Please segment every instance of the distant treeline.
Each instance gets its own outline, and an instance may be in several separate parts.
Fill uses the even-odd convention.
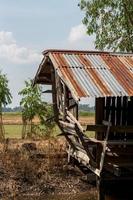
[[[95,107],[93,106],[88,105],[90,104],[79,104],[79,111],[84,111],[92,113],[95,112]],[[6,107],[2,108],[2,111],[5,112],[21,112],[22,111],[22,107],[17,106],[19,107],[9,108],[11,107]]]
[[[95,111],[95,107],[93,106],[88,105],[90,104],[79,104],[79,111],[84,111],[92,113],[96,112]]]
[[[2,112],[21,112],[22,110],[22,108],[20,107],[16,107],[12,108],[8,107],[4,107],[3,109],[2,107]]]

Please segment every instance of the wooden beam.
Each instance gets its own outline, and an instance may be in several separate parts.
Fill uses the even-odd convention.
[[[95,124],[102,124],[102,122],[104,118],[104,110],[105,102],[105,98],[96,98],[96,103],[95,107],[96,105],[95,116]],[[101,133],[98,129],[96,133],[96,138],[99,139],[103,139],[103,134],[102,130]]]
[[[71,129],[75,130],[75,125],[70,123],[69,123],[59,120],[60,125],[64,126],[62,127],[73,128]]]
[[[129,133],[133,133],[133,126],[129,125],[129,126],[118,125],[116,126],[110,126],[110,132],[116,132],[125,133],[125,132]],[[86,131],[91,131],[102,132],[106,132],[107,128],[108,127],[104,125],[100,125],[96,124],[98,125],[87,125]]]
[[[67,108],[69,109],[67,110],[70,110],[76,107],[77,105],[77,103],[75,103]]]
[[[91,152],[90,152],[88,143],[86,143],[84,139],[84,135],[83,132],[80,131],[77,124],[75,124],[75,129],[78,136],[79,137],[82,144],[88,156],[93,167],[96,167],[96,164],[94,160],[94,157]]]
[[[52,93],[52,90],[46,90],[41,93]]]
[[[126,140],[128,141],[120,140],[108,140],[107,143],[107,145],[112,145],[110,146],[115,145],[133,145],[133,140]],[[88,145],[93,143],[98,144],[104,145],[103,144],[106,142],[103,140],[98,140],[95,138],[88,138],[88,140],[85,139],[88,144]]]
[[[70,152],[72,157],[73,157],[89,169],[98,176],[99,176],[99,169],[96,168],[91,165],[90,159],[86,153],[86,152],[79,149],[80,150],[76,150],[72,152]]]
[[[52,85],[52,92],[53,106],[54,113],[55,117],[55,120],[58,124],[59,112],[57,105],[57,99],[56,84],[55,74],[56,76],[55,71],[52,65],[51,69],[51,73]]]
[[[75,124],[73,120],[71,120],[71,118],[67,116],[66,115],[66,119],[72,124]]]
[[[72,114],[68,111],[67,112],[68,116],[75,122],[75,127],[76,133],[80,140],[87,154],[90,159],[90,163],[91,163],[93,167],[96,167],[96,162],[95,164],[94,158],[91,152],[90,152],[88,144],[85,142],[84,137],[84,130],[80,124]]]
[[[108,145],[133,145],[133,140],[125,140],[127,141],[121,140],[108,140],[107,144],[108,142]]]
[[[85,132],[85,130],[83,128],[74,116],[68,111],[67,110],[67,114],[75,124],[77,124],[78,127],[81,132]]]

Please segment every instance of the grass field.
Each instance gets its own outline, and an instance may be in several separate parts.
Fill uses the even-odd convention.
[[[14,113],[10,112],[8,113],[4,113],[3,116],[3,121],[5,125],[4,126],[5,128],[6,138],[21,138],[22,124],[21,126],[22,122],[21,113]],[[80,115],[79,120],[82,125],[89,124],[94,124],[94,113],[90,113],[83,111],[84,112],[80,112]],[[52,134],[50,135],[53,136],[57,136],[60,132],[59,128],[56,126]],[[94,137],[95,133],[96,132],[91,132],[87,131],[86,134],[86,135],[90,137]],[[38,120],[38,118],[34,118],[36,119],[33,121],[37,122]],[[13,125],[14,124],[16,125]],[[45,133],[44,134],[45,136]]]
[[[20,139],[22,134],[22,126],[24,125],[4,125],[5,131],[5,137],[8,138],[15,138]],[[59,126],[55,126],[55,127],[52,133],[51,134],[52,137],[56,137],[60,132],[59,128],[57,127]],[[44,131],[44,135],[45,137],[45,133]]]
[[[5,137],[8,138],[21,138],[22,125],[4,125],[5,129],[5,134],[6,132]]]
[[[95,115],[95,113],[93,112],[83,111],[79,111],[79,116],[84,117],[94,117]]]

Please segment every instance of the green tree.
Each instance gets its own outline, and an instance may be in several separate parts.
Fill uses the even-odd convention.
[[[22,118],[23,122],[22,137],[23,138],[29,137],[33,137],[33,135],[36,135],[41,133],[43,136],[44,130],[45,132],[47,127],[47,130],[49,125],[50,127],[49,121],[48,123],[47,118],[50,118],[52,112],[49,111],[49,107],[46,102],[43,102],[41,96],[42,92],[41,88],[37,85],[36,84],[33,88],[32,81],[32,80],[28,81],[25,81],[25,88],[20,91],[19,93],[22,97],[20,104],[22,108]],[[33,120],[35,116],[38,116],[40,120],[40,122],[42,126],[40,128],[40,125],[35,125],[33,122]],[[52,122],[51,124],[51,129],[52,127]]]
[[[90,35],[95,34],[96,36],[95,44],[96,48],[101,50],[106,49],[110,49],[115,51],[119,50],[117,51],[133,52],[133,4],[132,0],[80,0],[80,4],[79,5],[81,9],[85,12],[85,16],[83,20],[83,25],[84,23],[87,27],[87,33]]]
[[[5,74],[2,74],[2,72],[0,72],[0,139],[4,139],[5,132],[4,129],[2,117],[2,107],[4,107],[8,104],[11,103],[12,96],[11,95],[8,85],[8,80]]]

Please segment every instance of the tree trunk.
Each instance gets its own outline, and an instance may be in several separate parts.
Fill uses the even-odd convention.
[[[5,138],[5,130],[3,125],[2,112],[0,112],[0,140],[6,139]]]

